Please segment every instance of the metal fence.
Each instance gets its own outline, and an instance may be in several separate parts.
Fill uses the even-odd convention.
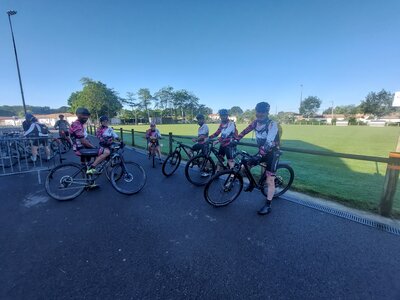
[[[62,161],[60,144],[60,140],[52,136],[46,137],[23,137],[21,132],[8,130],[10,131],[2,131],[0,137],[0,176],[12,175],[17,174],[44,170],[51,169]],[[37,154],[36,156],[32,154],[35,149],[37,149]]]
[[[396,194],[397,184],[399,176],[400,166],[400,153],[394,152],[390,152],[387,158],[381,157],[360,155],[325,151],[287,147],[284,146],[280,148],[285,152],[332,158],[336,158],[356,160],[375,163],[376,165],[381,164],[386,165],[385,175],[383,181],[377,185],[377,189],[381,189],[381,193],[376,200],[379,213],[384,216],[392,216],[394,199],[399,193]],[[145,132],[135,131],[134,129],[126,130],[120,128],[117,131],[126,144],[142,148],[146,148],[147,144],[145,138]],[[174,147],[176,146],[175,139],[183,139],[190,140],[196,136],[185,136],[175,135],[171,132],[170,132],[164,142],[163,153],[168,154],[172,152]],[[243,146],[257,148],[257,145],[253,143],[238,143]],[[94,133],[95,129],[94,128],[89,128],[89,132]],[[358,185],[363,184],[363,182],[353,182]]]

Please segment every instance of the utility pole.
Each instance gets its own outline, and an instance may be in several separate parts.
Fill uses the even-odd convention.
[[[334,102],[332,99],[331,104],[331,125],[333,125],[333,121],[334,107]]]

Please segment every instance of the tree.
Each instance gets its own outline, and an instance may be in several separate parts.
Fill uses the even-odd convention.
[[[359,110],[357,106],[353,105],[345,105],[341,106],[337,106],[333,108],[333,112],[336,114],[342,114],[348,116],[354,115],[358,113]],[[329,107],[323,111],[323,114],[332,114],[332,107]]]
[[[157,108],[164,109],[162,110],[170,108],[170,116],[172,116],[172,105],[171,107],[173,100],[173,88],[169,86],[161,88],[158,92],[156,92],[154,96],[159,99]]]
[[[243,110],[238,106],[233,106],[229,111],[230,114],[237,117],[243,114]]]
[[[127,92],[127,95],[125,99],[122,99],[122,102],[130,107],[131,107],[132,114],[134,115],[135,123],[137,126],[138,121],[137,117],[138,113],[138,111],[141,107],[141,103],[138,102],[138,98],[137,100],[134,96],[134,93],[130,92]]]
[[[360,103],[360,109],[363,113],[368,114],[372,114],[376,119],[388,113],[396,111],[396,109],[391,106],[393,100],[394,94],[389,92],[382,89],[379,93],[371,92],[366,96],[365,100]]]
[[[288,124],[293,124],[295,120],[295,118],[294,113],[290,112],[286,112],[280,111],[282,112],[278,112],[278,115],[277,113],[276,118],[279,123]]]
[[[142,108],[144,108],[147,114],[147,117],[149,121],[150,119],[150,113],[149,109],[151,105],[151,100],[152,102],[153,97],[150,92],[148,88],[142,88],[138,90],[137,94],[140,101],[140,104]]]
[[[308,118],[311,117],[316,114],[316,113],[320,107],[320,106],[322,102],[318,97],[314,96],[309,96],[302,101],[299,111],[303,116]]]
[[[82,91],[79,91],[72,93],[68,100],[68,103],[71,107],[72,111],[74,111],[79,107],[85,107],[91,112],[95,119],[102,115],[106,115],[110,118],[115,117],[122,107],[121,100],[118,96],[117,92],[112,89],[108,88],[105,84],[99,81],[95,81],[89,78],[84,77],[81,80],[83,87]]]

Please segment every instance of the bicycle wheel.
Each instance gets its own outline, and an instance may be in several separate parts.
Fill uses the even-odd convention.
[[[69,152],[72,147],[71,143],[67,140],[63,140],[62,142],[65,152],[61,154],[63,154]]]
[[[274,198],[276,198],[284,194],[291,186],[293,182],[294,178],[294,171],[290,165],[286,164],[278,164],[276,172],[275,183],[275,187]],[[267,196],[268,191],[268,187],[264,179],[263,182],[260,183],[261,187],[261,191],[264,196]]]
[[[162,166],[162,172],[166,177],[170,176],[176,171],[180,164],[181,160],[181,154],[178,152],[174,152],[168,156],[165,160]]]
[[[46,192],[53,198],[61,201],[66,200],[70,200],[75,198],[81,194],[87,185],[87,181],[85,172],[85,168],[80,165],[73,163],[69,163],[65,164],[62,164],[52,169],[46,178],[45,185]]]
[[[185,167],[185,175],[188,181],[193,184],[197,186],[202,186],[206,184],[211,177],[215,174],[216,168],[214,161],[209,157],[203,155],[199,155],[194,157],[188,161]]]
[[[51,142],[50,147],[54,154],[55,153],[59,153],[64,154],[68,152],[71,148],[71,146],[69,142],[65,140],[58,140],[56,139]]]
[[[18,152],[15,148],[15,145],[11,145],[11,146],[4,142],[0,144],[0,167],[9,168],[17,163],[19,158],[20,157]]]
[[[111,183],[114,188],[119,192],[124,194],[131,195],[139,192],[144,186],[146,182],[146,174],[143,168],[138,164],[134,162],[123,162],[120,164],[113,167],[111,174]]]
[[[206,185],[204,191],[204,196],[207,202],[212,205],[216,207],[225,206],[235,200],[240,194],[243,188],[243,179],[241,175],[236,172],[232,170],[225,170],[218,173],[212,177]]]

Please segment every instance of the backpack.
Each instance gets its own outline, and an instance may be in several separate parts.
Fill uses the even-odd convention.
[[[45,124],[39,123],[36,124],[37,127],[39,136],[43,137],[47,137],[49,135],[49,131],[48,127]]]

